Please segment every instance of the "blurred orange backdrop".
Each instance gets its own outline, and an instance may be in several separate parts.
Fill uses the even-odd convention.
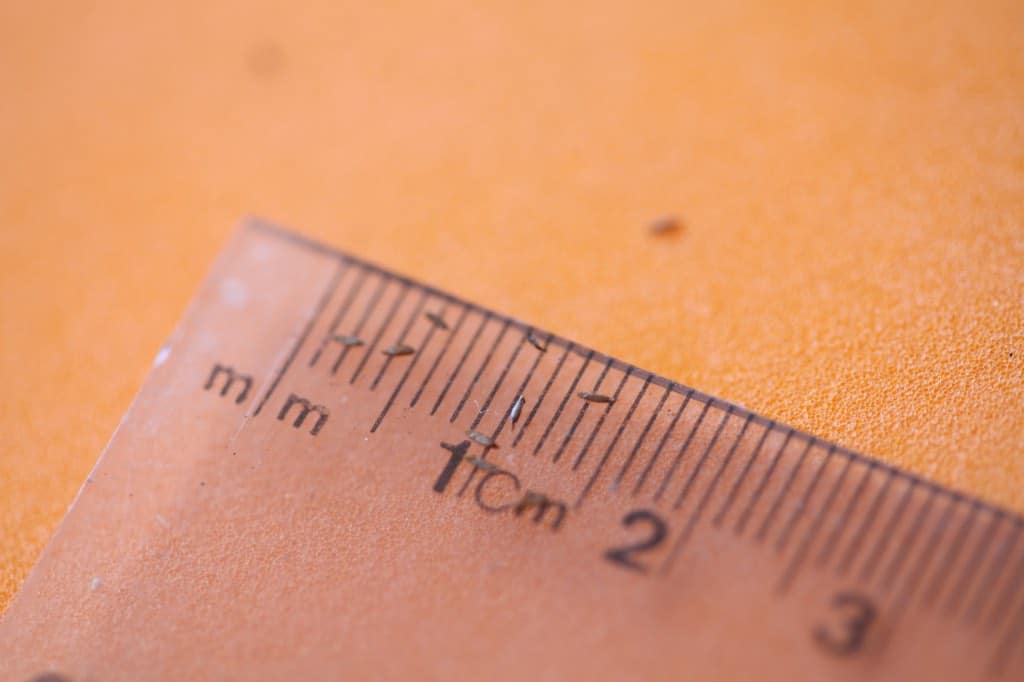
[[[886,3],[506,3],[485,9],[470,3],[139,3],[133,2],[5,3],[0,9],[0,288],[0,609],[22,582],[103,447],[224,238],[244,214],[257,214],[819,435],[1024,512],[1024,49],[1024,4],[1017,2]],[[644,224],[667,213],[681,216],[686,228],[677,238],[651,238]]]

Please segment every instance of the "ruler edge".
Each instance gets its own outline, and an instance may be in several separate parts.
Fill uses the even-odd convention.
[[[731,410],[733,414],[770,429],[776,428],[791,432],[791,437],[808,442],[812,448],[816,443],[833,449],[834,453],[851,460],[851,464],[860,464],[905,480],[936,494],[947,496],[953,503],[969,503],[977,509],[1009,520],[1018,528],[1024,528],[1024,514],[985,499],[976,494],[962,491],[934,481],[924,476],[814,435],[809,432],[772,419],[743,406],[696,389],[526,322],[520,319],[492,309],[435,287],[422,281],[348,252],[300,232],[259,216],[248,215],[239,222],[238,233],[250,230],[272,235],[277,238],[340,261],[350,263],[379,275],[418,289],[441,300],[481,312],[490,312],[494,318],[524,333],[536,331],[547,335],[547,344],[566,349],[581,357],[589,357],[621,372],[632,371],[633,375],[650,381],[650,383],[724,411]]]

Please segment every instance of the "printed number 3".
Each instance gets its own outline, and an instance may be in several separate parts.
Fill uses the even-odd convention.
[[[877,609],[867,597],[855,592],[842,592],[835,595],[831,601],[832,606],[844,614],[841,628],[837,631],[822,625],[817,626],[814,631],[814,640],[832,655],[847,656],[858,652],[863,646],[868,630],[877,617]]]

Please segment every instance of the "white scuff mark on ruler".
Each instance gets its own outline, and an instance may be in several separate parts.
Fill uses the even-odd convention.
[[[169,356],[171,352],[171,348],[169,344],[160,348],[153,361],[153,368],[161,366],[166,360]]]

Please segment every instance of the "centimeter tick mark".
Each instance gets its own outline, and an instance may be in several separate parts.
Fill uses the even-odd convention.
[[[625,384],[632,375],[633,371],[633,367],[629,367],[623,374],[612,396],[612,402],[606,405],[590,435],[582,447],[573,464],[572,469],[577,470],[584,460],[586,455],[606,420],[606,418],[613,405],[619,398],[621,391]]]
[[[413,311],[399,335],[397,340],[397,344],[403,344],[415,321],[419,318],[420,312],[424,306],[428,297],[428,293],[423,291]],[[395,356],[388,355],[370,386],[371,390],[375,390]]]
[[[718,511],[712,520],[712,524],[715,528],[720,527],[722,522],[734,503],[737,496],[738,492],[757,458],[762,450],[769,434],[773,432],[775,428],[775,422],[769,422],[765,427],[752,453],[745,463],[739,475],[736,479],[731,487]]]
[[[693,532],[701,516],[723,473],[728,466],[739,444],[745,435],[752,420],[752,415],[748,415],[744,420],[743,424],[737,436],[719,466],[712,480],[705,489],[704,493],[696,506],[691,513],[685,526],[670,551],[662,568],[662,572],[666,573],[671,570],[672,565]],[[683,492],[679,495],[674,508],[681,506],[685,496],[685,487]],[[724,422],[727,417],[722,417]]]
[[[398,383],[392,392],[370,430],[372,434],[378,429],[381,423],[393,405],[396,399],[414,368],[427,349],[431,340],[440,328],[437,324],[430,324],[423,338],[418,347],[419,351],[410,361]],[[439,315],[443,316],[447,307],[447,303],[443,303]]]
[[[826,469],[831,462],[837,447],[833,445],[828,448],[826,456],[820,461],[811,482],[803,495],[798,501],[788,520],[785,524],[776,541],[775,546],[776,552],[782,552],[785,548],[793,531],[814,493]],[[848,470],[848,466],[843,469],[843,473],[837,480],[837,484],[842,482]]]
[[[313,367],[321,356],[326,345],[335,335],[337,328],[349,309],[353,301],[358,294],[368,275],[368,271],[363,268],[358,268],[358,275],[354,285],[350,287],[344,300],[329,325],[328,328],[310,359],[309,366]]]
[[[673,509],[677,509],[682,506],[689,493],[694,482],[701,471],[708,457],[713,450],[727,422],[733,415],[734,407],[729,405],[716,428],[713,436],[705,448],[701,456],[691,472],[677,498],[673,505]],[[667,487],[671,478],[671,471],[664,479],[656,500]]]
[[[551,387],[559,374],[570,352],[576,347],[574,343],[570,342],[564,350],[553,371],[525,420],[513,441],[512,446],[515,447],[520,441],[524,435],[527,428],[532,422]]]
[[[284,374],[286,373],[305,342],[313,327],[322,314],[332,296],[337,288],[344,270],[344,264],[339,262],[324,291],[317,302],[297,340],[293,345],[284,362],[276,373],[270,385],[258,403],[254,411],[253,416],[259,415],[263,407],[275,390]]]
[[[991,518],[978,542],[977,546],[968,556],[967,560],[951,590],[943,608],[945,616],[951,616],[956,613],[964,597],[969,591],[978,570],[983,564],[993,540],[997,534],[1005,517],[1002,513],[997,511],[991,514]]]
[[[589,351],[579,370],[570,384],[569,388],[558,406],[554,414],[548,423],[541,437],[533,449],[533,455],[537,455],[562,413],[568,401],[573,394],[579,381],[589,364],[594,355],[594,351]]]
[[[814,563],[817,568],[821,569],[828,563],[849,520],[854,517],[855,511],[860,499],[870,480],[875,469],[875,463],[871,462],[866,467],[854,491],[826,539],[819,551]]]
[[[386,277],[380,276],[380,281],[377,288],[372,295],[361,317],[352,332],[352,336],[358,337],[384,292],[389,282]],[[345,345],[340,352],[331,370],[332,374],[336,374],[353,346]]]
[[[457,335],[460,330],[472,307],[468,305],[463,305],[461,312],[455,324],[450,333],[446,334],[445,340],[438,354],[423,380],[420,386],[411,399],[409,406],[411,408],[416,406],[425,389],[430,383],[435,372],[450,346],[453,340]]]
[[[856,530],[845,553],[835,569],[837,575],[841,576],[845,575],[859,552],[864,540],[873,524],[885,500],[893,482],[896,478],[894,469],[889,469],[885,471],[885,480],[876,493],[867,513]]]
[[[631,495],[636,496],[652,470],[659,457],[690,401],[693,393],[688,390],[681,405],[674,414],[661,438],[651,454],[634,487]],[[641,444],[647,432],[642,432],[631,454],[631,458]],[[651,421],[661,412],[660,404]]]
[[[399,294],[394,301],[386,314],[386,316],[374,337],[370,345],[366,350],[351,377],[349,383],[354,384],[374,352],[387,329],[390,325],[397,311],[405,299],[409,291],[409,286],[407,283],[402,285]]]
[[[659,501],[667,486],[668,482],[673,476],[684,455],[689,448],[695,435],[698,431],[711,405],[710,401],[703,403],[703,407],[697,419],[684,442],[670,466],[654,496],[655,501]],[[646,480],[647,476],[653,468],[654,462],[653,457],[634,489],[634,496],[639,493]],[[692,398],[692,392],[687,396]]]
[[[963,520],[950,546],[943,557],[932,581],[922,597],[923,606],[930,606],[941,592],[946,579],[953,571],[957,558],[976,522],[980,506],[976,502],[972,502],[968,513],[964,515]]]
[[[852,458],[844,458],[845,462],[841,473],[837,478],[826,499],[818,511],[789,562],[777,586],[777,591],[781,593],[785,592],[795,579],[818,532],[840,490],[853,462]],[[780,550],[785,545],[778,546]]]
[[[496,350],[505,336],[511,323],[511,320],[506,320],[495,340],[465,391],[456,408],[449,419],[449,423],[454,423],[470,396],[481,376],[491,361]],[[474,421],[478,423],[483,411],[479,411]],[[486,411],[487,405],[482,409]]]
[[[625,477],[643,443],[657,418],[661,414],[664,404],[677,385],[673,382],[668,385],[656,406],[634,444],[629,454],[623,463],[618,474],[614,480],[612,488],[617,489]],[[682,412],[689,400],[690,396],[688,392],[682,406],[676,414],[664,437],[652,457],[654,457],[661,448]]]
[[[518,387],[515,395],[521,396],[529,384],[543,356],[543,353],[537,353],[526,375]],[[497,426],[491,436],[492,440],[496,441],[510,417],[510,411],[505,411],[502,415]],[[461,498],[475,478],[476,470],[474,469],[464,481],[457,494]],[[514,363],[515,359],[524,346],[528,342],[528,338],[524,335],[517,346],[512,360],[508,364],[509,368]],[[486,458],[490,449],[484,448],[481,454],[481,458]],[[496,392],[496,388],[492,393],[492,397]],[[504,372],[502,378],[499,382],[504,379]]]
[[[786,435],[770,461],[769,465],[756,486],[743,511],[738,518],[734,528],[734,534],[742,535],[766,487],[795,431],[791,429],[787,429]]]
[[[783,502],[788,496],[789,491],[805,461],[809,452],[815,444],[817,440],[812,437],[807,439],[807,442],[800,455],[796,463],[790,471],[790,475],[786,479],[754,537],[755,541],[760,542],[766,537],[776,515],[780,509]]]
[[[571,427],[565,436],[561,444],[552,457],[552,462],[557,463],[561,457],[565,449],[575,434],[591,403],[585,401],[581,407]],[[612,364],[610,357],[605,364],[594,386],[594,392],[598,391],[608,372]],[[605,402],[606,406],[611,406],[613,402]]]
[[[622,436],[638,406],[651,383],[652,375],[648,374],[630,407],[618,428],[612,440],[606,448],[593,473],[581,492],[575,506],[579,508],[594,486],[601,474],[612,452]]]
[[[494,314],[488,311],[481,318],[481,320],[470,341],[448,379],[430,412],[430,416],[434,416],[460,372],[470,354],[478,341],[485,326],[491,319]]]

